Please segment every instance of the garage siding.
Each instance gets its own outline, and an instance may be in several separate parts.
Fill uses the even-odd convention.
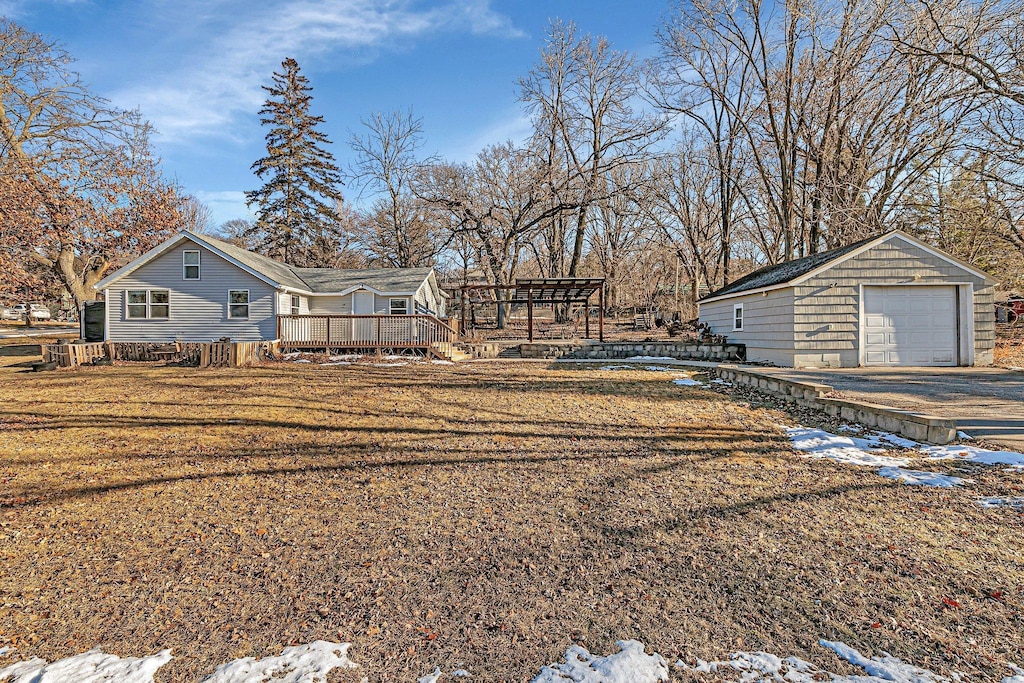
[[[710,323],[713,333],[726,335],[729,341],[746,344],[748,361],[768,361],[780,364],[791,358],[794,350],[794,337],[793,333],[794,317],[793,289],[784,289],[769,292],[740,296],[720,301],[700,304],[700,321]],[[734,305],[742,303],[744,307],[743,316],[743,331],[732,331]]]
[[[225,337],[238,341],[255,341],[276,338],[276,319],[274,312],[276,289],[206,249],[190,241],[186,241],[112,284],[106,291],[109,324],[108,338],[113,341],[136,342],[209,341]],[[126,290],[163,289],[170,291],[170,317],[166,319],[127,319],[125,309]],[[227,319],[227,294],[229,289],[249,289],[250,313],[248,320]],[[184,250],[200,251],[200,280],[184,280],[182,268],[182,254]]]
[[[895,237],[825,271],[794,288],[795,345],[798,358],[802,357],[809,363],[823,362],[827,364],[829,359],[838,359],[843,366],[856,366],[858,362],[858,347],[861,285],[872,285],[973,283],[974,287],[975,349],[975,364],[991,363],[995,329],[993,308],[994,288],[978,277],[954,264],[934,256],[905,240]]]

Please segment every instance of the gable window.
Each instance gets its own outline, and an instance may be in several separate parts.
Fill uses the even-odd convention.
[[[408,315],[408,300],[404,298],[392,298],[390,301],[390,314],[395,315]]]
[[[126,317],[130,319],[162,319],[169,318],[169,290],[127,290],[126,295],[127,302]]]
[[[290,295],[290,315],[299,315],[301,309],[300,305],[301,301],[299,295]]]
[[[733,331],[743,331],[743,325],[744,321],[743,319],[744,313],[743,308],[743,304],[734,304],[733,309]]]
[[[200,252],[196,250],[183,251],[183,280],[200,280]]]
[[[249,290],[229,290],[228,295],[228,319],[245,319],[249,318]]]

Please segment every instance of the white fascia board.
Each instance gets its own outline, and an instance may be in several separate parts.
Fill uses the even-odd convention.
[[[697,302],[698,306],[704,304],[745,296],[782,289],[791,288],[796,282],[790,281],[769,286],[753,289],[739,291],[718,296],[711,298],[702,299]]]

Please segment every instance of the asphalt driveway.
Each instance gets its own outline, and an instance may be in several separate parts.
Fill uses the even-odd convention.
[[[1024,373],[994,368],[958,368],[869,368],[805,370],[782,368],[764,368],[769,372],[797,380],[810,381],[830,385],[837,391],[850,398],[941,417],[956,418],[959,431],[1024,453]]]

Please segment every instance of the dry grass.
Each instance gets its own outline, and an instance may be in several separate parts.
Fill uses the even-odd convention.
[[[24,376],[0,369],[0,643],[15,646],[13,655],[54,659],[98,646],[125,657],[172,647],[177,659],[160,671],[158,681],[195,681],[221,661],[277,653],[283,645],[320,639],[350,641],[359,669],[336,680],[412,681],[437,667],[470,669],[476,681],[525,681],[576,641],[599,653],[611,652],[617,639],[636,638],[667,657],[721,657],[736,648],[794,654],[839,671],[843,666],[814,642],[821,637],[841,640],[872,654],[887,651],[923,667],[999,678],[1005,661],[1024,661],[1024,515],[1006,510],[983,511],[972,502],[980,493],[1012,493],[1020,477],[992,470],[976,473],[974,489],[949,491],[899,486],[868,472],[795,457],[775,425],[786,416],[706,391],[674,386],[660,373],[491,363],[389,368],[280,365],[232,371],[126,366]]]
[[[996,345],[994,352],[994,360],[996,366],[1024,368],[1024,322],[1019,322],[1013,325],[997,325]]]

